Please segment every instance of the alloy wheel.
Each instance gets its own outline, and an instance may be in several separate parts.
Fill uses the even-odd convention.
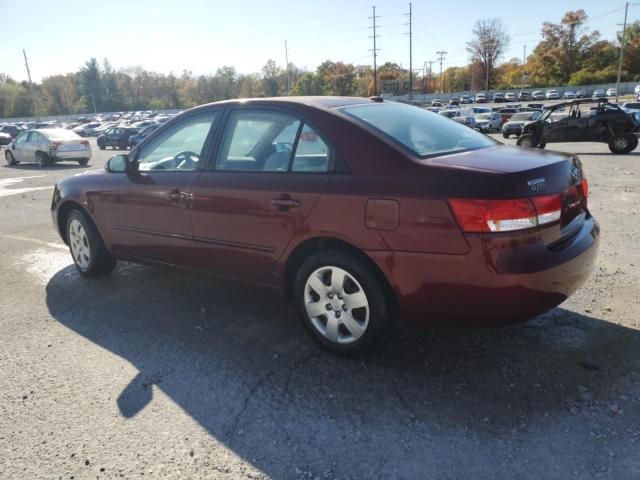
[[[629,140],[625,137],[617,137],[614,141],[614,146],[616,150],[621,151],[625,150],[629,145]]]
[[[74,218],[69,225],[69,242],[74,260],[81,269],[85,270],[89,267],[91,260],[91,253],[89,241],[84,227],[81,222]]]
[[[369,324],[370,310],[368,298],[360,283],[346,270],[333,266],[325,266],[314,271],[306,281],[304,295],[304,303],[307,314],[314,328],[325,338],[333,343],[346,344],[354,343],[364,335]]]

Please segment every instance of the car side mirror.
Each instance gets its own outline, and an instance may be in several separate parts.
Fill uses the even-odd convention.
[[[105,166],[105,170],[112,173],[135,173],[136,169],[136,163],[126,154],[121,154],[112,157],[108,160]]]

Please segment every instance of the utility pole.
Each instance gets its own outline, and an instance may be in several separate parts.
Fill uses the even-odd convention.
[[[288,51],[287,42],[286,39],[284,43],[285,45],[285,57],[287,76],[287,86],[288,96],[291,96],[290,79],[290,75],[288,57]]]
[[[408,12],[409,20],[409,24],[408,22],[409,30],[409,78],[409,101],[411,101],[412,97],[413,78],[412,59],[412,4],[413,3],[409,2],[409,14]]]
[[[429,64],[429,85],[432,81],[432,64],[436,62],[432,60],[425,62]]]
[[[524,45],[523,48],[523,54],[522,69],[523,67],[522,74],[522,83],[521,90],[524,90],[525,78],[525,74],[526,54],[526,45]]]
[[[375,12],[377,7],[373,6],[373,12],[372,19],[373,23],[372,27],[368,27],[373,29],[373,36],[372,34],[373,42],[373,77],[374,89],[373,93],[375,97],[378,94],[377,81],[377,54],[378,50],[376,46],[377,35],[376,30],[376,18],[378,18]]]
[[[625,44],[626,36],[626,29],[628,12],[629,2],[626,2],[625,7],[625,11],[623,27],[620,49],[619,61],[618,66],[616,88],[616,103],[618,103],[618,100],[620,84],[622,65],[624,48]]]
[[[440,68],[441,92],[442,93],[444,93],[444,83],[443,70],[443,66],[444,56],[449,52],[443,51],[437,51],[436,53],[439,57]]]
[[[40,119],[39,114],[36,97],[31,77],[29,68],[28,61],[25,50],[23,48],[23,54],[25,62],[25,66],[27,71],[29,83],[30,91],[32,98],[33,106],[34,110],[34,114],[37,121]]]

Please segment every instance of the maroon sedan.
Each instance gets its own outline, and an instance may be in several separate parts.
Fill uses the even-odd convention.
[[[414,106],[386,102],[379,98],[293,97],[285,98],[226,101],[193,108],[160,127],[127,155],[112,156],[104,171],[92,171],[65,179],[55,187],[51,209],[55,226],[70,249],[79,273],[86,276],[110,274],[117,260],[173,265],[272,286],[289,296],[312,335],[330,349],[344,353],[364,350],[383,340],[391,323],[401,318],[413,326],[440,323],[491,325],[524,321],[560,304],[587,279],[595,263],[600,228],[587,207],[588,190],[580,162],[575,156],[507,146],[451,120]]]

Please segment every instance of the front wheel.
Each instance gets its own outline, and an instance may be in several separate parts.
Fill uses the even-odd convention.
[[[120,141],[118,145],[118,148],[121,150],[126,150],[128,147],[128,143],[125,141]]]
[[[104,141],[98,141],[98,146],[101,150],[105,150],[106,146],[105,147]]]
[[[503,138],[508,139],[510,135],[507,133],[503,133],[502,136],[503,134]]]
[[[67,242],[69,246],[74,263],[80,274],[88,277],[103,276],[111,273],[115,267],[116,263],[114,259],[107,250],[97,230],[92,221],[88,218],[86,214],[79,210],[73,210],[69,215],[67,221]]]
[[[517,141],[517,145],[520,146],[530,148],[534,148],[538,146],[539,142],[538,138],[534,135],[530,134],[524,134],[519,137]]]
[[[11,151],[7,150],[5,153],[5,157],[6,161],[9,166],[13,166],[17,164],[17,162],[14,157]]]
[[[634,135],[630,134],[620,134],[613,137],[609,143],[609,148],[612,153],[617,154],[625,154],[629,153],[637,146],[638,140]]]
[[[390,317],[388,300],[381,282],[366,262],[356,256],[337,250],[326,250],[315,254],[306,259],[297,272],[293,286],[293,297],[300,317],[307,329],[316,340],[326,348],[339,354],[354,354],[370,350],[385,339],[390,323]]]

